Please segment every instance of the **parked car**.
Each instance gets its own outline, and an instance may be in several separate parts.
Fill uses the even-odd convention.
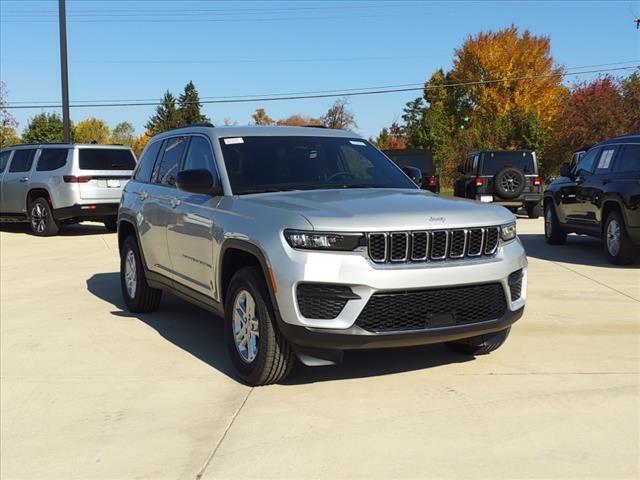
[[[473,199],[505,206],[515,214],[523,205],[530,218],[538,218],[542,212],[542,189],[535,152],[528,150],[513,150],[511,151],[480,151],[470,153],[464,163],[458,167],[458,171],[462,176],[454,182],[454,196]]]
[[[40,236],[56,235],[61,225],[88,220],[103,222],[108,231],[115,231],[117,227],[117,210],[123,187],[130,178],[136,164],[135,156],[129,147],[92,144],[39,144],[13,146],[0,150],[0,220],[7,221],[29,222],[33,234]]]
[[[568,233],[580,233],[603,239],[604,248],[609,261],[615,264],[630,264],[637,258],[640,245],[640,135],[629,135],[610,139],[598,144],[589,150],[574,167],[565,163],[560,170],[561,177],[550,184],[544,194],[545,224],[545,237],[548,244],[565,244]]]
[[[433,161],[431,151],[420,149],[387,149],[382,152],[393,161],[397,165],[401,168],[412,167],[416,168],[422,173],[422,180],[420,184],[420,188],[436,193],[440,193],[440,185],[435,166]]]
[[[340,362],[344,350],[404,346],[443,342],[456,351],[474,355],[492,352],[506,340],[511,326],[522,314],[525,306],[527,259],[516,233],[515,217],[504,208],[434,196],[417,188],[396,165],[365,140],[347,131],[299,127],[189,127],[154,136],[146,146],[132,180],[125,187],[119,213],[118,241],[121,254],[120,285],[126,306],[131,312],[151,312],[159,307],[162,290],[170,291],[223,317],[229,354],[241,378],[253,386],[277,382],[288,374],[297,356],[305,365],[324,365]]]

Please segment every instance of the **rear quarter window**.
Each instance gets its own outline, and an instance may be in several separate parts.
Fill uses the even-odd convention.
[[[81,148],[79,151],[79,169],[84,170],[134,170],[136,166],[135,158],[130,150],[120,149],[103,149]]]
[[[138,166],[134,176],[135,180],[142,182],[150,182],[152,173],[161,147],[163,142],[161,141],[156,141],[147,146],[142,155],[138,163]]]
[[[51,171],[56,170],[66,165],[69,149],[53,148],[43,149],[37,162],[36,171]]]

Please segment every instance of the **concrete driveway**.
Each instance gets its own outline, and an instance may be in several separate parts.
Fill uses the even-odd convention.
[[[528,306],[505,346],[492,355],[471,359],[448,352],[441,346],[347,354],[343,366],[317,369],[296,368],[285,384],[251,389],[236,381],[221,340],[222,330],[219,319],[167,294],[158,313],[137,316],[124,312],[119,290],[116,236],[95,225],[74,226],[55,238],[34,238],[17,226],[2,227],[0,235],[1,444],[0,475],[3,479],[250,478],[572,478],[633,479],[639,477],[640,425],[640,269],[609,266],[597,241],[572,236],[567,247],[547,247],[542,236],[542,221],[521,218],[518,230],[530,256]]]

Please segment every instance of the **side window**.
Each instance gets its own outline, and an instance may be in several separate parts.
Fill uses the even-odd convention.
[[[167,140],[164,144],[164,150],[161,161],[158,162],[153,175],[154,183],[169,186],[174,186],[176,181],[177,174],[179,170],[187,141],[187,137],[175,137]]]
[[[134,174],[134,179],[143,182],[150,182],[152,174],[157,157],[163,143],[162,141],[157,141],[147,145],[140,159],[135,173]]]
[[[619,154],[616,160],[616,171],[619,173],[629,173],[633,172],[640,173],[640,144],[627,144]]]
[[[52,171],[62,167],[66,164],[69,150],[61,148],[50,148],[42,150],[36,166],[36,171]]]
[[[475,155],[473,158],[472,168],[472,172],[474,175],[476,171],[477,173],[477,169],[479,160],[479,155]]]
[[[209,170],[212,174],[216,174],[216,170],[211,146],[208,140],[199,136],[193,136],[191,140],[184,164],[183,170],[187,170],[202,169]]]
[[[5,169],[7,165],[9,158],[11,154],[11,151],[5,151],[0,153],[0,173],[4,172]]]
[[[26,172],[30,171],[32,166],[34,157],[37,149],[20,149],[15,151],[9,168],[9,172]]]
[[[600,152],[600,148],[595,148],[586,153],[575,167],[575,172],[579,174],[581,172],[592,173],[594,169],[594,164],[597,157]]]
[[[616,148],[614,147],[606,147],[602,149],[602,150],[596,165],[596,174],[605,174],[609,172],[611,168],[612,164],[612,160],[615,154]]]

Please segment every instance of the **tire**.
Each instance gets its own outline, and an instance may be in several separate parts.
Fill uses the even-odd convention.
[[[271,300],[261,269],[254,267],[240,269],[232,278],[226,293],[225,312],[225,334],[229,353],[235,367],[243,381],[252,386],[258,386],[276,383],[284,379],[290,372],[295,362],[295,356],[289,343],[279,330]],[[245,322],[248,315],[253,321]]]
[[[603,234],[604,246],[605,252],[610,263],[617,265],[627,265],[633,263],[637,257],[639,248],[635,246],[628,235],[624,221],[619,211],[614,210],[608,214],[605,222]]]
[[[552,200],[545,205],[545,239],[547,244],[554,245],[561,245],[566,243],[567,235],[560,225]]]
[[[30,204],[29,213],[29,222],[32,234],[36,236],[46,237],[51,236],[55,236],[59,231],[60,225],[53,216],[51,207],[47,199],[42,197],[39,197]]]
[[[134,313],[147,313],[157,310],[161,300],[162,294],[162,290],[150,287],[147,282],[137,242],[133,236],[130,236],[125,239],[121,252],[120,279],[122,295],[126,306],[128,310]],[[131,282],[127,282],[128,278]]]
[[[108,219],[103,222],[105,227],[108,232],[113,233],[117,232],[117,217],[113,217]]]
[[[507,207],[508,210],[515,215],[516,214],[518,213],[519,209],[519,207]]]
[[[534,204],[526,204],[525,206],[527,213],[528,217],[531,219],[536,219],[540,217],[542,213],[542,206],[539,202]]]
[[[446,342],[445,345],[454,352],[469,355],[482,355],[487,354],[499,348],[507,339],[510,331],[510,327],[498,332],[472,337],[458,341]]]
[[[494,176],[494,187],[497,194],[504,199],[509,199],[517,197],[523,192],[525,185],[525,177],[522,171],[513,167],[505,167]]]

